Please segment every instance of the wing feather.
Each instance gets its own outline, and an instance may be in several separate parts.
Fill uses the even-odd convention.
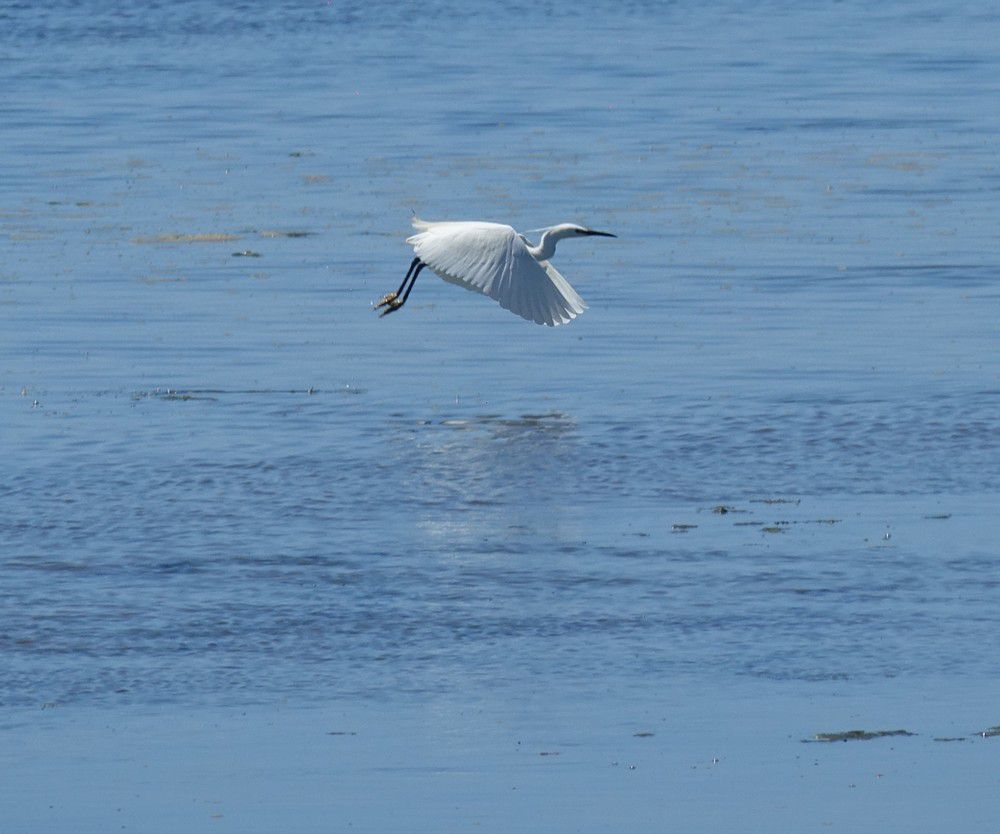
[[[586,309],[586,305],[573,288],[548,261],[535,261],[522,237],[510,226],[495,223],[461,222],[431,223],[414,219],[414,226],[419,232],[406,240],[414,249],[416,255],[444,280],[492,298],[504,308],[530,321],[550,326],[568,323]]]

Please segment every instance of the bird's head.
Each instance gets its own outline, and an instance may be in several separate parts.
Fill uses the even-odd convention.
[[[535,246],[528,245],[529,251],[536,260],[542,261],[547,260],[553,256],[557,242],[564,239],[591,236],[599,236],[616,237],[616,235],[607,232],[597,231],[573,223],[565,223],[531,231],[543,233],[539,245]],[[527,244],[527,238],[523,238]]]
[[[562,239],[573,237],[596,236],[617,237],[613,234],[608,232],[599,231],[575,224],[569,223],[562,223],[540,231],[547,231],[553,238]]]

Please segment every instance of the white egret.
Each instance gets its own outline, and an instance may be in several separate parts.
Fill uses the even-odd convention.
[[[421,270],[427,266],[446,281],[486,295],[495,300],[504,308],[530,321],[550,326],[568,323],[586,309],[585,303],[572,287],[549,262],[558,241],[570,237],[593,236],[617,237],[611,233],[596,231],[575,224],[565,223],[539,230],[543,232],[537,247],[508,225],[477,221],[427,222],[414,218],[412,222],[418,233],[405,240],[414,247],[415,256],[399,289],[387,294],[376,302],[375,309],[382,309],[381,316],[394,312],[404,305]]]

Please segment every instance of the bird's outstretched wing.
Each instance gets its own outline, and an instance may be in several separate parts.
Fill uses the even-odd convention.
[[[501,224],[478,222],[450,222],[430,223],[414,218],[413,224],[418,233],[407,239],[418,257],[446,281],[486,295],[495,300],[504,308],[530,321],[550,326],[568,323],[586,309],[586,305],[578,294],[549,262],[534,260],[524,240],[512,227]]]

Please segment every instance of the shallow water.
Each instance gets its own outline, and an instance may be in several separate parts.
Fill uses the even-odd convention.
[[[986,693],[997,665],[1000,391],[997,195],[1000,190],[998,17],[979,5],[855,4],[508,6],[501,12],[481,4],[231,7],[198,0],[140,11],[94,2],[0,9],[0,172],[0,428],[5,454],[0,521],[0,701],[15,714],[45,704],[68,710],[194,710],[255,704],[369,708],[369,719],[426,704],[545,702],[553,720],[605,715],[617,699],[696,701],[701,721],[719,720],[748,694],[785,703],[793,737],[852,728],[823,723],[828,698],[847,698],[864,724],[870,699],[983,688],[982,719],[962,732],[1000,722]],[[425,273],[405,310],[378,321],[368,304],[398,283],[411,257],[403,243],[411,210],[427,218],[492,218],[526,229],[569,219],[616,232],[620,239],[563,242],[555,262],[592,308],[568,328],[536,328]]]

